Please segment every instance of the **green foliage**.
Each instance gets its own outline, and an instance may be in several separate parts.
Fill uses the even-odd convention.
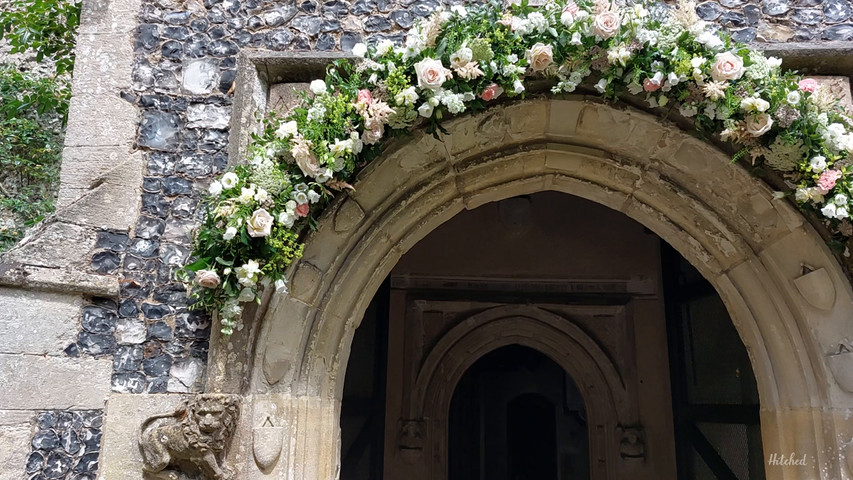
[[[55,62],[57,75],[72,72],[74,61],[74,39],[80,19],[81,2],[68,0],[15,0],[7,11],[0,12],[0,38],[5,38],[12,48],[12,54],[33,50],[37,61],[41,62],[45,59],[51,59]]]

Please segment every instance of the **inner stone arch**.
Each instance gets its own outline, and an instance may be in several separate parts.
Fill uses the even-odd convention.
[[[290,465],[303,465],[305,457],[318,458],[301,478],[312,478],[316,471],[333,476],[337,468],[336,442],[339,405],[352,334],[375,291],[402,255],[432,230],[462,210],[506,198],[552,189],[586,198],[628,215],[665,239],[708,279],[723,299],[750,354],[758,380],[766,451],[806,451],[817,460],[803,471],[820,478],[839,478],[841,445],[836,437],[850,429],[841,419],[851,404],[848,392],[832,381],[825,356],[837,347],[838,338],[846,333],[845,314],[852,306],[849,286],[825,245],[789,204],[773,199],[771,190],[730,162],[726,154],[646,114],[627,108],[614,108],[581,96],[562,100],[538,99],[500,107],[447,122],[448,134],[439,141],[421,132],[387,146],[384,155],[360,174],[355,192],[338,200],[321,218],[318,231],[308,238],[305,255],[293,273],[290,295],[274,299],[258,334],[249,389],[260,406],[269,401],[311,404],[311,409],[293,413],[292,423],[297,431],[313,426],[300,441],[314,446],[296,449]],[[808,303],[794,285],[805,263],[825,273],[825,284],[835,292],[833,305],[822,310]],[[227,382],[236,366],[211,363],[211,371]],[[814,428],[801,428],[805,417]]]

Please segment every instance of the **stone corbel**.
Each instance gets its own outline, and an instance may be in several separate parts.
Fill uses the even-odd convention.
[[[827,311],[831,310],[834,305],[836,297],[835,287],[826,269],[822,268],[817,269],[803,263],[801,276],[793,280],[795,286],[801,295],[810,305],[821,310]]]
[[[620,456],[623,461],[636,461],[643,462],[646,458],[645,435],[643,427],[638,426],[618,427],[620,442]]]

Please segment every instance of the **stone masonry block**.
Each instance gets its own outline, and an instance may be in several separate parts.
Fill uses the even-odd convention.
[[[131,86],[131,68],[132,48],[126,34],[79,34],[76,55],[75,69],[73,80],[73,91],[75,95],[98,95],[116,93]]]
[[[32,355],[0,354],[0,385],[4,386],[0,394],[0,409],[102,409],[109,394],[113,360],[109,358],[96,359],[92,358],[46,357]]]
[[[55,293],[36,292],[23,290],[1,288],[0,293],[0,353],[22,353],[42,355],[61,355],[64,349],[76,340],[82,299],[78,296]]]

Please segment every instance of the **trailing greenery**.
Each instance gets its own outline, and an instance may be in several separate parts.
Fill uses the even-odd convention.
[[[53,65],[55,70],[45,77],[22,71],[12,65],[0,66],[0,252],[7,250],[23,236],[25,228],[33,225],[54,209],[54,199],[58,187],[63,133],[70,99],[70,81],[74,63],[74,38],[79,24],[81,5],[79,1],[57,0],[14,0],[8,8],[0,13],[0,36],[11,48],[11,54],[33,52],[36,62]]]

